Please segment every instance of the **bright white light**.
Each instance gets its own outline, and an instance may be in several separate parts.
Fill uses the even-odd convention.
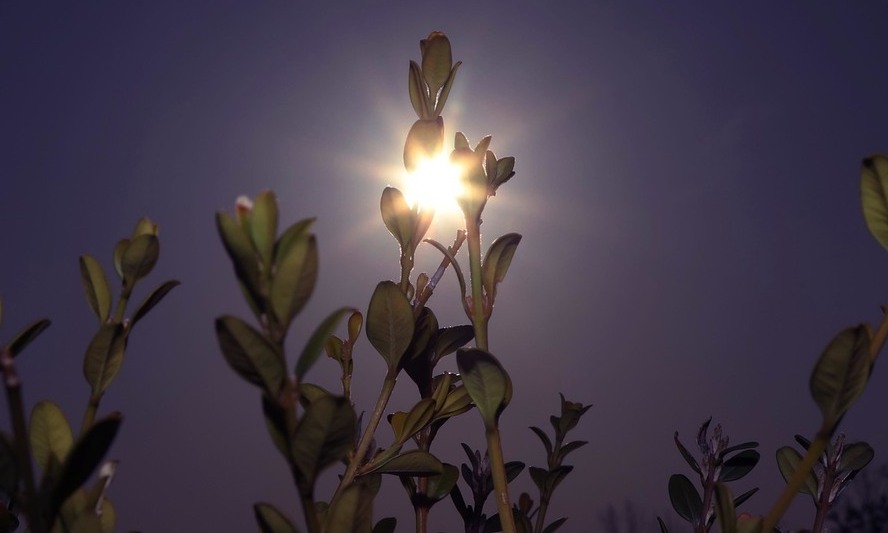
[[[405,177],[404,193],[408,203],[412,206],[417,204],[424,208],[434,209],[437,213],[461,213],[457,200],[463,191],[460,176],[459,168],[451,163],[447,155],[443,154],[436,158],[422,161],[413,172]]]

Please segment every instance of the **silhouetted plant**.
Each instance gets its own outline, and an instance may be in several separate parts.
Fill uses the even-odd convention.
[[[149,274],[158,260],[160,247],[155,224],[145,218],[139,220],[130,237],[119,241],[113,250],[113,267],[121,283],[117,304],[112,308],[112,293],[104,269],[96,259],[88,255],[80,256],[80,272],[88,305],[98,319],[99,326],[87,348],[84,359],[84,375],[91,389],[79,435],[75,436],[60,406],[48,400],[38,402],[32,410],[29,422],[25,423],[21,380],[15,367],[15,357],[51,324],[45,318],[28,325],[0,349],[0,362],[13,428],[13,436],[0,435],[0,490],[4,495],[5,505],[0,506],[0,531],[13,531],[20,523],[13,510],[20,506],[27,519],[28,529],[33,533],[62,532],[109,533],[113,531],[116,518],[113,506],[105,494],[116,469],[116,461],[102,462],[121,425],[122,415],[117,411],[95,420],[102,399],[121,368],[130,334],[137,323],[149,313],[179,282],[174,280],[163,283],[150,292],[127,319],[127,307],[137,284]],[[36,481],[32,458],[42,473],[40,483]],[[98,478],[89,489],[84,486],[98,469]]]
[[[888,468],[884,465],[878,469],[876,481],[870,474],[870,470],[863,471],[857,477],[855,482],[833,508],[827,520],[831,522],[830,530],[839,533],[878,533],[888,530],[888,490],[886,490],[886,479],[888,479]]]

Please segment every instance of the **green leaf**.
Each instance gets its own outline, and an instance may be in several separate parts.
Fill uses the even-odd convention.
[[[725,448],[718,457],[723,458],[727,455],[734,452],[754,448],[759,446],[759,442],[746,442]]]
[[[426,159],[435,158],[441,153],[443,146],[443,120],[440,116],[434,119],[418,119],[411,127],[406,138],[403,155],[405,167],[408,172],[413,172],[420,162]]]
[[[546,453],[546,457],[551,457],[553,449],[551,441],[547,434],[543,430],[535,426],[529,427],[539,438],[544,446]]]
[[[448,327],[440,328],[432,340],[434,358],[432,362],[436,364],[441,358],[454,352],[465,345],[474,338],[474,328],[470,325],[460,325]]]
[[[48,319],[40,319],[30,324],[24,328],[6,345],[6,349],[15,357],[28,345],[52,324]]]
[[[418,118],[423,119],[428,119],[432,118],[429,112],[430,106],[429,102],[430,98],[428,89],[423,79],[421,70],[419,66],[416,62],[411,60],[409,65],[408,82],[408,88],[411,104]]]
[[[366,334],[371,344],[387,363],[390,371],[399,368],[403,354],[409,345],[414,334],[414,323],[412,307],[406,297],[394,282],[384,281],[378,284],[371,298],[368,309],[366,323]]]
[[[442,473],[430,476],[427,483],[427,497],[436,502],[441,500],[449,495],[458,481],[459,477],[459,470],[456,466],[446,463],[442,463]]]
[[[85,379],[91,387],[93,396],[101,396],[119,372],[125,354],[126,340],[126,331],[123,325],[119,323],[104,323],[99,329],[91,341],[86,351],[83,366]]]
[[[563,517],[552,522],[543,529],[543,533],[553,533],[557,530],[567,521],[567,517]]]
[[[292,460],[290,446],[290,442],[287,436],[286,423],[286,412],[278,403],[268,398],[266,394],[261,395],[262,409],[267,430],[275,446],[288,462],[288,464],[292,464]]]
[[[123,279],[122,261],[124,253],[129,245],[131,239],[122,239],[117,242],[113,251],[113,263],[114,269],[120,279]]]
[[[102,532],[102,524],[99,516],[92,512],[85,512],[78,515],[71,529],[71,533],[95,533]]]
[[[158,231],[157,225],[152,222],[148,217],[141,217],[137,222],[130,237],[132,239],[142,235],[157,235]]]
[[[111,445],[119,428],[122,418],[121,414],[115,412],[96,422],[76,442],[62,465],[60,475],[52,493],[52,502],[53,510],[57,511],[68,496],[85,483],[103,459]]]
[[[291,444],[293,460],[306,486],[312,487],[320,471],[343,458],[354,447],[357,424],[357,417],[349,401],[344,397],[322,396],[311,401],[297,425]]]
[[[841,460],[839,466],[839,470],[844,470],[859,471],[868,465],[874,457],[874,451],[872,447],[865,442],[856,442],[858,443],[849,444],[845,446],[842,452]]]
[[[759,489],[757,487],[747,491],[735,498],[733,502],[735,508],[738,507],[756,493]]]
[[[395,529],[397,525],[397,520],[393,517],[387,517],[378,521],[373,528],[372,533],[395,533]]]
[[[494,427],[500,415],[511,399],[512,393],[512,385],[510,377],[496,358],[488,352],[475,348],[457,350],[456,356],[458,368],[465,388],[481,415],[486,427]]]
[[[386,187],[383,191],[380,201],[380,209],[382,218],[387,229],[399,244],[403,250],[408,249],[413,240],[413,234],[416,224],[416,219],[415,214],[407,203],[405,198],[399,189],[392,187]]]
[[[503,281],[522,237],[516,233],[510,233],[500,237],[493,242],[484,258],[482,269],[482,278],[484,287],[488,295],[495,297],[497,285]]]
[[[286,373],[282,354],[263,335],[248,324],[237,317],[227,315],[219,318],[215,322],[217,338],[221,349],[229,365],[242,377],[247,381],[263,388],[272,398],[276,398],[286,379]]]
[[[283,326],[287,328],[293,319],[302,309],[310,298],[316,283],[319,270],[317,240],[313,234],[305,234],[293,241],[287,249],[281,251],[279,260],[276,264],[275,271],[272,279],[270,299],[273,312]]]
[[[884,248],[888,249],[888,158],[884,155],[875,155],[863,160],[861,171],[861,196],[862,208],[867,227],[875,238]]]
[[[697,490],[689,479],[682,474],[674,474],[669,478],[668,490],[671,503],[675,511],[684,519],[694,525],[700,524],[703,515],[702,502],[701,498]]]
[[[819,407],[824,418],[824,422],[829,428],[834,428],[853,403],[863,391],[869,378],[871,367],[869,355],[869,337],[866,327],[861,325],[843,330],[831,341],[822,354],[816,364],[810,380],[810,388],[812,396]]]
[[[121,261],[121,267],[125,284],[131,287],[139,280],[147,276],[154,267],[159,257],[159,242],[157,237],[152,234],[142,234],[132,239],[123,254]]]
[[[73,444],[73,437],[71,429],[61,409],[51,401],[41,401],[32,408],[29,426],[29,438],[32,452],[36,462],[44,472],[48,469],[50,456],[54,456],[57,463],[63,463],[71,449]]]
[[[399,475],[424,476],[429,476],[442,474],[444,467],[440,461],[430,453],[420,450],[410,450],[394,457],[378,465],[364,474],[383,473]]]
[[[270,268],[273,259],[275,240],[277,234],[278,216],[277,199],[272,191],[267,190],[260,193],[255,198],[249,224],[249,235],[259,256],[266,268]]]
[[[427,38],[421,41],[422,61],[422,70],[423,76],[429,87],[431,95],[435,95],[444,84],[450,75],[452,64],[452,59],[451,46],[449,40],[443,32],[431,32]]]
[[[776,454],[779,471],[786,482],[789,482],[802,460],[801,454],[796,450],[789,446],[784,446],[777,450]],[[807,476],[804,484],[800,487],[800,492],[811,495],[816,501],[818,484],[816,476],[812,470]]]
[[[586,441],[572,441],[562,446],[560,451],[558,457],[559,462],[563,461],[564,458],[571,452],[589,443]]]
[[[727,482],[738,480],[748,474],[756,465],[760,458],[760,453],[754,450],[746,449],[724,461],[722,469],[718,481]]]
[[[697,474],[701,474],[701,470],[696,459],[686,448],[678,439],[678,430],[674,434],[674,441],[680,453],[685,460],[688,464]]]
[[[402,443],[417,433],[428,425],[435,413],[436,407],[434,399],[430,398],[426,398],[421,400],[411,408],[405,417],[401,436],[399,440]]]
[[[299,533],[299,531],[288,518],[271,504],[259,502],[253,505],[255,517],[261,533]]]
[[[457,386],[448,392],[442,406],[436,413],[435,418],[440,419],[452,417],[470,410],[472,406],[472,400],[464,386]]]
[[[434,115],[437,116],[441,114],[448,98],[458,70],[461,65],[461,61],[457,61],[451,70],[448,78],[441,90],[441,91],[435,104]]]
[[[260,268],[259,258],[244,228],[225,212],[219,212],[216,216],[217,229],[225,249],[231,260],[235,270],[235,274],[239,282],[250,307],[258,316],[264,312],[265,293]]]
[[[730,490],[725,483],[719,482],[716,485],[716,512],[718,519],[721,533],[737,533],[737,521],[733,498]]]
[[[328,338],[332,335],[341,320],[346,314],[354,311],[354,309],[349,307],[343,307],[333,312],[319,325],[306,344],[301,353],[297,362],[295,370],[298,381],[301,381],[307,372],[320,356],[323,351]]]
[[[97,260],[88,255],[82,255],[79,260],[80,266],[81,278],[88,304],[99,320],[100,324],[105,322],[108,318],[111,306],[111,295],[106,276],[103,269]]]
[[[176,280],[169,280],[156,288],[139,304],[132,318],[131,327],[148,313],[152,309],[174,288],[180,284],[180,282]]]
[[[323,532],[328,533],[365,533],[372,522],[372,505],[375,492],[373,487],[360,479],[345,488],[332,503],[326,517],[326,522]]]

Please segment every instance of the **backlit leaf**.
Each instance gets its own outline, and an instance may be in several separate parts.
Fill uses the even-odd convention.
[[[55,456],[56,461],[60,463],[64,462],[73,444],[73,437],[71,429],[61,409],[51,401],[41,401],[32,408],[29,426],[29,436],[31,448],[35,461],[44,472],[48,467],[50,455]]]
[[[106,276],[102,267],[96,259],[88,255],[84,255],[79,258],[81,278],[88,304],[99,320],[100,324],[105,322],[108,318],[111,306],[111,295]]]
[[[249,235],[262,262],[268,269],[272,265],[275,241],[277,232],[278,218],[277,198],[272,191],[267,190],[258,194],[254,200],[249,225]]]
[[[826,424],[833,428],[864,390],[870,375],[869,338],[865,326],[844,329],[828,345],[815,365],[810,381],[811,394],[820,409]]]
[[[503,281],[522,237],[516,233],[510,233],[500,237],[493,242],[485,255],[482,267],[482,278],[485,289],[488,295],[495,297],[497,285]]]
[[[786,482],[790,480],[794,474],[799,464],[802,460],[801,454],[796,450],[789,446],[783,446],[776,453],[779,471]],[[813,472],[809,472],[804,482],[799,491],[810,495],[816,500],[817,494],[817,480],[816,476]]]
[[[14,358],[28,345],[52,324],[48,319],[40,319],[28,325],[19,332],[6,346]]]
[[[456,356],[458,368],[465,388],[481,415],[487,427],[493,427],[501,414],[511,399],[512,393],[512,385],[510,377],[496,358],[488,352],[475,348],[457,350]]]
[[[291,445],[293,460],[307,486],[313,486],[319,472],[343,458],[354,446],[357,423],[357,419],[353,408],[346,398],[334,396],[322,396],[313,400],[305,410],[296,427]]]
[[[121,261],[121,268],[125,282],[131,287],[139,280],[148,275],[155,265],[159,256],[159,242],[157,237],[152,234],[142,234],[132,239],[123,254]]]
[[[176,280],[170,280],[165,282],[156,288],[140,303],[132,317],[132,324],[133,326],[161,301],[171,290],[180,284],[180,282]]]
[[[430,453],[420,450],[411,450],[397,455],[365,473],[385,473],[399,475],[426,476],[441,474],[444,468],[441,462]]]
[[[293,240],[289,247],[281,250],[279,259],[276,263],[270,291],[270,299],[273,312],[283,326],[288,327],[293,318],[300,312],[310,297],[316,284],[319,266],[318,261],[318,251],[316,237],[312,234],[305,234],[299,238]]]
[[[861,194],[862,208],[867,227],[876,239],[884,248],[888,249],[888,158],[884,155],[875,155],[863,160],[861,171]]]
[[[285,383],[286,373],[282,354],[259,332],[251,326],[237,317],[227,315],[218,318],[215,323],[218,342],[228,364],[242,377],[255,385],[262,387],[272,398],[276,398],[278,393]]]
[[[299,533],[299,531],[288,518],[271,504],[267,503],[256,503],[253,507],[255,517],[261,533]]]
[[[91,387],[93,395],[102,395],[119,371],[125,354],[126,338],[126,332],[124,326],[119,323],[106,323],[101,326],[89,344],[84,359],[84,376]]]
[[[378,284],[371,298],[367,313],[366,326],[366,334],[371,344],[387,363],[390,371],[399,367],[402,356],[410,343],[414,332],[414,322],[412,306],[405,296],[394,282],[384,281]]]
[[[346,314],[354,311],[354,309],[349,307],[344,307],[335,311],[326,317],[324,321],[320,324],[309,339],[302,351],[296,365],[295,372],[298,380],[301,381],[307,372],[320,356],[328,339],[333,333],[341,320]]]
[[[725,483],[719,482],[716,485],[716,511],[721,533],[737,533],[737,521],[733,498],[730,490]]]

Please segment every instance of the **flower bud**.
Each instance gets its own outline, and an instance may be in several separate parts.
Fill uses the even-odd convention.
[[[452,59],[451,46],[449,40],[444,33],[435,31],[430,34],[426,39],[420,41],[420,46],[422,57],[422,70],[423,76],[430,89],[433,98],[440,88],[444,85],[450,75],[453,64]]]
[[[420,119],[415,121],[408,133],[404,148],[404,164],[408,172],[412,172],[422,159],[430,159],[439,155],[443,147],[443,118],[439,116],[435,119],[427,120]]]

